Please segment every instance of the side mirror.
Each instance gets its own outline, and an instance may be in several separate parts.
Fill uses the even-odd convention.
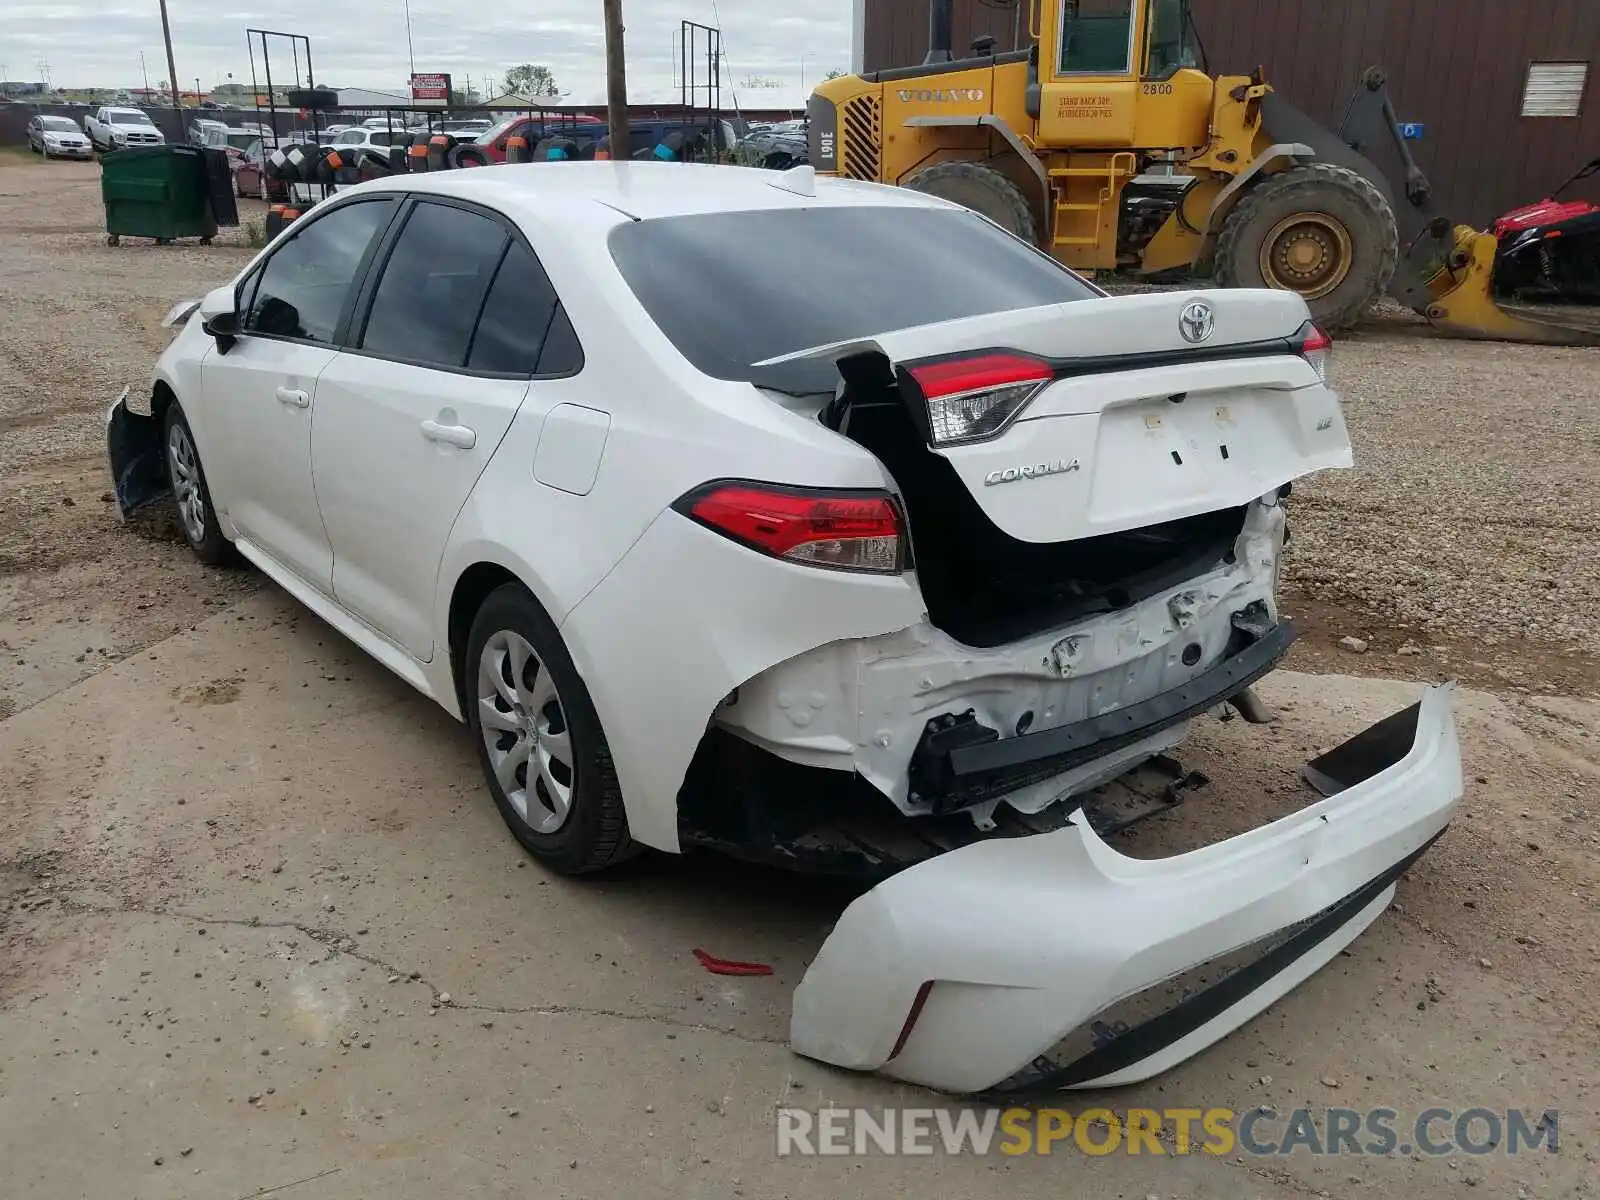
[[[203,331],[215,340],[219,354],[226,354],[234,345],[239,334],[239,324],[237,312],[231,311],[224,311],[204,317],[202,327]]]

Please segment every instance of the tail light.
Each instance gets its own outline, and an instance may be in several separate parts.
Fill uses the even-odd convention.
[[[870,491],[834,491],[725,480],[699,488],[680,499],[673,508],[704,526],[763,553],[806,565],[851,571],[890,574],[903,570],[904,528],[899,509],[890,494]]]
[[[1312,367],[1322,382],[1326,385],[1328,377],[1328,361],[1332,343],[1331,338],[1313,322],[1307,322],[1297,334],[1298,352]]]
[[[920,391],[927,410],[930,439],[934,445],[949,445],[984,440],[999,433],[1053,377],[1054,369],[1048,362],[1025,355],[1000,352],[928,362],[908,367],[908,373]]]

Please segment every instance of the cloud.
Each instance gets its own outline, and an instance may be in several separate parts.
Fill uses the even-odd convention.
[[[828,70],[849,67],[851,0],[820,0],[801,14],[786,0],[623,0],[630,96],[661,101],[678,95],[679,21],[690,19],[723,28],[723,89],[752,74],[770,77],[790,88],[813,84]],[[194,0],[168,0],[179,82],[208,88],[228,79],[248,83],[252,74],[246,28],[263,26],[308,35],[318,83],[401,91],[410,72],[404,0],[277,0],[269,13]],[[458,83],[498,82],[506,69],[525,61],[550,65],[562,89],[588,95],[604,89],[604,42],[600,0],[557,0],[479,7],[429,0],[411,0],[411,48],[417,70],[450,72]],[[56,87],[132,87],[168,77],[157,5],[149,0],[110,0],[102,4],[12,2],[6,8],[0,63],[11,80],[37,80],[44,62]],[[298,65],[286,40],[272,44],[273,81],[307,71],[302,55]],[[257,47],[256,73],[264,73]]]

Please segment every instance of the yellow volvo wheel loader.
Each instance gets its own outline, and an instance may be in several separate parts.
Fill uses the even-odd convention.
[[[1434,210],[1430,187],[1400,135],[1381,70],[1370,70],[1357,88],[1337,134],[1294,108],[1257,71],[1251,76],[1209,75],[1187,0],[1028,0],[1031,49],[996,54],[992,37],[974,43],[970,58],[951,57],[951,0],[930,0],[930,52],[923,64],[828,80],[809,99],[810,163],[820,173],[901,185],[962,203],[1082,272],[1117,271],[1149,276],[1185,267],[1208,273],[1222,286],[1263,286],[1298,291],[1320,323],[1335,329],[1352,325],[1371,301],[1386,292],[1457,336],[1568,344],[1600,342],[1595,331],[1530,319],[1496,306],[1491,285],[1498,245],[1496,237],[1456,224]],[[1369,153],[1398,159],[1405,178],[1399,193]]]

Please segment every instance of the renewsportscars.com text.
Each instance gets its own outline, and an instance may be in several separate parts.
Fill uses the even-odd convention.
[[[1559,1113],[1549,1110],[1429,1107],[1409,1114],[1392,1108],[1295,1108],[1281,1113],[1267,1106],[1238,1111],[1224,1108],[1112,1109],[1094,1107],[1075,1112],[1058,1108],[840,1108],[776,1110],[776,1148],[778,1156],[921,1155],[1047,1155],[1052,1153],[1181,1155],[1324,1156],[1428,1156],[1559,1153]]]

